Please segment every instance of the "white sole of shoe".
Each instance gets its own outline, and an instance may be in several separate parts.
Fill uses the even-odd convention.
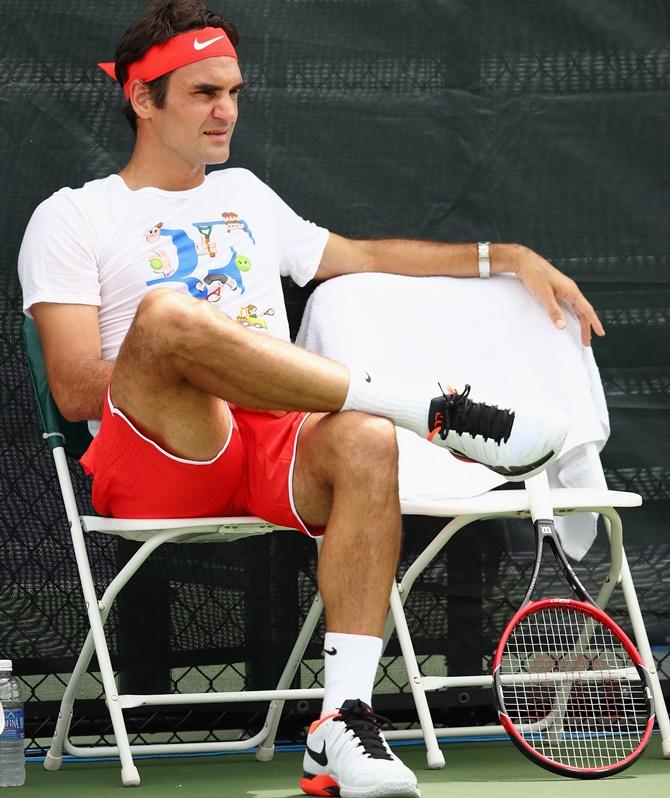
[[[475,460],[447,445],[446,448],[456,457],[464,461],[477,463],[493,471],[511,482],[522,482],[542,472],[552,463],[556,460],[560,453],[567,437],[568,431],[568,423],[559,432],[559,442],[555,449],[551,451],[548,457],[535,468],[529,467],[529,470],[523,470],[518,473],[509,473],[509,470],[502,467],[498,467]]]
[[[352,788],[340,785],[340,798],[420,798],[420,791],[417,785],[410,782],[393,782],[385,784],[383,783],[371,787],[362,789]]]

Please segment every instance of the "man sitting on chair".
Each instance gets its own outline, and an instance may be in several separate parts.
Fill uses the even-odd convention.
[[[239,37],[232,24],[196,0],[154,1],[119,41],[115,64],[102,65],[122,86],[136,140],[131,159],[119,173],[56,193],[37,208],[26,231],[19,262],[25,312],[32,314],[40,331],[52,393],[65,418],[88,419],[95,437],[81,464],[93,477],[93,503],[100,514],[122,517],[257,516],[313,536],[324,534],[317,577],[326,612],[325,691],[322,716],[309,729],[301,788],[309,794],[354,796],[419,795],[416,778],[388,748],[370,705],[384,622],[399,553],[401,528],[394,424],[409,429],[464,458],[477,461],[516,481],[544,469],[558,454],[568,431],[564,414],[550,407],[528,406],[505,410],[471,400],[464,392],[392,384],[303,350],[290,342],[280,276],[289,275],[298,285],[356,272],[472,277],[514,271],[560,329],[565,324],[558,300],[565,300],[581,319],[583,343],[604,330],[576,284],[535,253],[521,245],[349,240],[302,219],[252,173],[241,168],[206,172],[206,166],[227,162],[243,83],[235,50]]]

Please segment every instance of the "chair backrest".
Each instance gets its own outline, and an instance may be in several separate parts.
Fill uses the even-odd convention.
[[[23,340],[29,370],[47,443],[52,450],[62,446],[70,456],[79,458],[86,450],[92,439],[86,422],[69,422],[60,414],[49,388],[41,343],[35,322],[26,316],[23,323]]]

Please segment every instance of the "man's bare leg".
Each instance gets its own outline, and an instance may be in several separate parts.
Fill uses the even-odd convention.
[[[155,439],[177,455],[197,460],[209,459],[218,452],[227,438],[229,422],[224,400],[247,407],[289,410],[340,410],[347,392],[349,377],[347,368],[284,342],[246,330],[210,306],[169,291],[155,291],[145,297],[119,354],[112,381],[113,402]],[[400,516],[397,479],[397,449],[393,424],[385,418],[355,412],[314,415],[307,420],[299,436],[294,481],[294,495],[298,512],[308,524],[327,527],[317,575],[326,610],[327,629],[336,632],[381,638],[400,545]]]
[[[288,343],[247,330],[206,303],[170,290],[157,290],[145,296],[121,348],[112,379],[113,400],[161,444],[188,459],[211,459],[220,449],[227,434],[228,416],[223,400],[252,409],[324,411],[354,410],[391,419],[393,423],[425,436],[465,458],[480,462],[513,480],[522,480],[545,468],[558,455],[567,434],[567,416],[558,409],[530,405],[512,412],[468,400],[466,392],[434,397],[432,387],[403,389],[401,384],[386,384],[361,369],[353,370]]]
[[[119,353],[112,379],[113,402],[143,428],[145,432],[176,454],[193,460],[208,460],[219,451],[228,434],[228,416],[223,400],[252,409],[281,410],[336,411],[341,408],[347,393],[350,373],[346,367],[285,342],[246,329],[207,304],[169,290],[157,290],[145,296]]]
[[[360,413],[350,412],[309,417],[300,433],[293,485],[296,508],[306,522],[327,526],[319,557],[318,578],[326,613],[324,697],[321,716],[310,725],[305,748],[301,789],[311,795],[339,794],[418,798],[420,793],[415,776],[388,747],[371,707],[374,680],[382,647],[382,631],[400,546],[401,529],[397,479],[398,456],[394,426],[386,419]]]
[[[310,416],[300,433],[293,482],[294,498],[299,515],[308,525],[326,527],[319,560],[318,582],[326,610],[326,626],[329,631],[381,637],[400,548],[401,524],[397,474],[398,456],[394,427],[388,420],[360,413],[352,413]]]
[[[398,493],[398,456],[394,426],[388,420],[356,412],[313,415],[306,421],[299,436],[293,486],[296,510],[308,525],[326,527],[318,563],[318,584],[325,605],[326,634],[324,649],[326,673],[323,715],[335,712],[348,700],[361,700],[369,705],[382,644],[381,638],[393,579],[396,571],[401,539],[401,520]]]

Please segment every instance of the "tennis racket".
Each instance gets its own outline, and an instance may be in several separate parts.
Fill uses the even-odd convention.
[[[555,529],[546,476],[542,474],[526,481],[536,541],[536,556],[529,586],[520,608],[509,622],[498,644],[493,663],[494,696],[500,720],[516,747],[532,761],[553,772],[567,776],[586,779],[599,778],[617,773],[628,767],[640,756],[650,739],[654,722],[654,708],[649,675],[635,646],[614,621],[598,607],[576,576],[565,555]],[[577,599],[547,598],[531,601],[540,570],[545,543],[549,546]]]

